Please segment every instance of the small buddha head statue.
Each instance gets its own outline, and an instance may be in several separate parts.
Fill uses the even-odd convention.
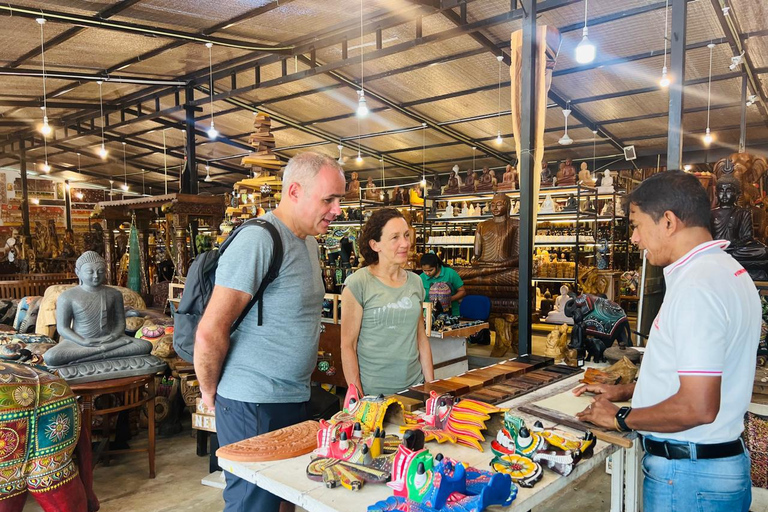
[[[492,199],[490,203],[490,208],[491,212],[494,217],[508,217],[510,209],[510,201],[509,197],[505,194],[495,194]]]
[[[717,180],[716,188],[716,192],[719,204],[722,207],[733,207],[741,193],[741,185],[739,180],[732,175],[724,175]]]
[[[96,288],[104,284],[106,277],[107,264],[104,258],[94,251],[85,251],[76,261],[75,268],[75,272],[79,279],[81,285],[88,287]]]

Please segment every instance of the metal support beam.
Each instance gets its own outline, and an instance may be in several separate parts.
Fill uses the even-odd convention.
[[[69,180],[65,180],[65,229],[72,229],[71,201],[71,189]]]
[[[529,354],[531,350],[532,316],[531,292],[533,243],[534,235],[532,222],[535,206],[538,202],[534,195],[534,178],[533,143],[535,139],[534,125],[535,105],[535,85],[537,9],[536,0],[522,0],[523,18],[521,92],[521,155],[518,155],[520,172],[520,210],[519,263],[518,286],[519,290],[518,319],[518,354]]]
[[[196,150],[195,138],[196,134],[195,129],[195,111],[200,110],[193,105],[195,87],[191,84],[185,88],[185,103],[184,107],[186,114],[185,128],[186,132],[186,164],[185,168],[182,172],[180,190],[181,193],[194,194],[198,194]]]
[[[743,70],[746,74],[752,89],[762,100],[757,107],[762,116],[766,126],[768,127],[768,109],[766,109],[768,101],[760,82],[757,78],[753,70],[755,66],[743,43],[743,38],[739,27],[738,16],[730,2],[727,3],[722,0],[710,0],[716,16],[734,55],[738,55],[744,52],[743,65]],[[727,17],[722,10],[727,6],[730,8],[730,13]]]
[[[673,82],[669,88],[669,114],[667,160],[667,169],[676,170],[682,169],[683,131],[683,122],[682,115],[684,107],[685,60],[687,16],[687,1],[674,1],[672,5],[671,28],[671,45],[670,72]]]
[[[740,116],[740,129],[739,148],[738,152],[741,153],[746,152],[747,107],[746,108],[748,79],[748,78],[745,72],[742,76],[741,93]]]

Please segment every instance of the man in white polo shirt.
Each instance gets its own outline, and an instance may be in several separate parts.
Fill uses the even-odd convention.
[[[637,383],[625,385],[586,385],[574,391],[577,396],[588,391],[596,394],[593,403],[578,415],[579,419],[604,427],[622,431],[637,430],[641,435],[646,454],[643,460],[643,507],[645,511],[748,511],[751,501],[750,459],[740,438],[743,428],[743,418],[751,397],[761,322],[761,307],[757,291],[746,270],[724,250],[730,242],[712,239],[709,229],[710,207],[706,192],[695,177],[680,171],[666,171],[650,177],[629,195],[630,221],[633,227],[632,242],[645,251],[649,263],[664,267],[666,292],[662,306],[653,323]],[[631,399],[632,407],[618,408],[613,402]]]

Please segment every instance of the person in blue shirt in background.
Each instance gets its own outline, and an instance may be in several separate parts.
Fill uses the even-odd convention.
[[[437,255],[433,253],[426,253],[421,258],[420,262],[423,273],[420,276],[425,289],[425,301],[431,301],[429,294],[431,286],[435,283],[443,282],[448,284],[451,290],[451,315],[459,317],[459,301],[467,295],[462,279],[456,271],[449,267],[447,267]]]

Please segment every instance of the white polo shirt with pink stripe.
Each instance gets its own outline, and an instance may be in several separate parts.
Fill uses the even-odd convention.
[[[653,323],[632,401],[633,408],[653,406],[673,396],[680,388],[680,376],[720,376],[722,380],[719,413],[713,423],[674,433],[640,432],[647,435],[680,441],[709,444],[733,441],[741,435],[743,428],[743,418],[751,398],[761,323],[761,305],[756,287],[745,269],[733,258],[723,250],[730,244],[726,240],[716,240],[701,244],[664,269],[666,292],[662,306]]]

